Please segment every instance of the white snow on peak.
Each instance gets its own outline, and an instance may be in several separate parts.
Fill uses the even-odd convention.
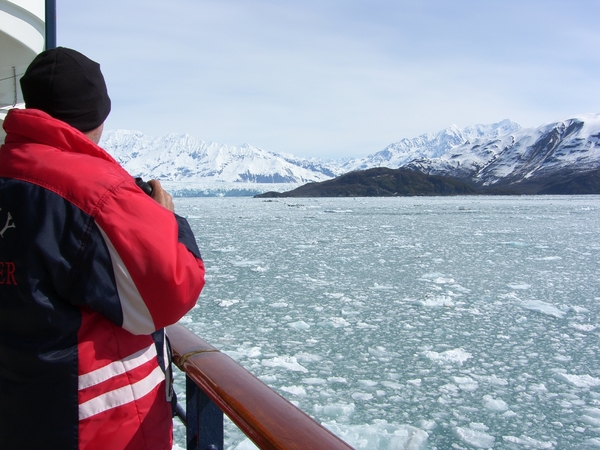
[[[404,139],[390,145],[383,150],[379,152],[361,159],[349,161],[344,167],[347,171],[354,170],[362,170],[374,167],[381,167],[398,168],[416,159],[423,158],[437,158],[447,154],[457,147],[482,139],[493,139],[521,129],[519,125],[507,119],[490,125],[474,125],[460,130],[455,124],[435,134],[427,133],[413,139]]]
[[[299,184],[323,181],[351,171],[377,167],[404,168],[430,174],[445,175],[485,185],[492,185],[501,180],[519,181],[538,176],[547,176],[565,169],[575,172],[584,172],[600,168],[600,113],[589,113],[531,128],[523,128],[508,119],[489,125],[480,124],[463,128],[453,125],[437,133],[428,133],[412,139],[403,139],[378,152],[363,158],[332,161],[297,157],[293,155],[273,152],[245,143],[239,147],[198,140],[187,134],[170,134],[160,137],[148,137],[139,132],[122,130],[107,131],[101,142],[102,146],[120,162],[132,175],[171,181],[224,183]]]
[[[467,141],[438,156],[426,156],[414,159],[402,166],[426,173],[451,176],[478,182],[485,185],[490,185],[509,178],[515,181],[527,179],[533,176],[548,175],[566,169],[576,172],[590,171],[600,167],[600,114],[586,114],[572,118],[545,124],[536,128],[520,128],[505,134],[500,132],[494,137],[485,137]]]
[[[121,130],[106,132],[101,142],[102,146],[122,164],[130,174],[147,178],[156,178],[172,181],[195,180],[200,179],[223,182],[280,183],[304,183],[314,181],[322,181],[336,176],[326,165],[311,160],[280,155],[246,144],[239,147],[196,140],[188,134],[171,134],[156,138],[146,137],[140,132]]]

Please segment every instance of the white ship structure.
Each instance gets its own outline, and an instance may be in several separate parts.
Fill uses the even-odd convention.
[[[31,61],[42,51],[56,46],[56,0],[0,0],[0,126],[10,108],[23,107],[23,100],[19,81]],[[4,142],[5,132],[0,127],[0,143]]]

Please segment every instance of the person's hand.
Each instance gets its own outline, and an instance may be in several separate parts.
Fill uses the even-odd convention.
[[[174,212],[174,206],[173,202],[172,197],[168,192],[163,189],[159,181],[154,179],[148,181],[153,190],[151,197],[158,203],[173,212]]]

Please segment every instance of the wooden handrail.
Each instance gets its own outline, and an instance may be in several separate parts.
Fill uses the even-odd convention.
[[[319,449],[338,450],[347,450],[353,448],[277,393],[228,356],[212,346],[181,325],[175,324],[166,329],[173,348],[173,362],[192,379],[202,390],[260,449],[303,450]]]

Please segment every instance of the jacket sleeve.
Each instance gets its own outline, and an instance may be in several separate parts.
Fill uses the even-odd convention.
[[[117,300],[107,303],[118,303],[122,314],[104,313],[132,334],[148,334],[176,322],[194,306],[204,285],[205,268],[196,241],[187,221],[161,206],[141,191],[132,181],[123,183],[104,198],[94,219],[109,256],[105,258],[111,267]],[[98,304],[100,309],[110,309],[110,306]],[[91,301],[89,306],[96,309]]]

